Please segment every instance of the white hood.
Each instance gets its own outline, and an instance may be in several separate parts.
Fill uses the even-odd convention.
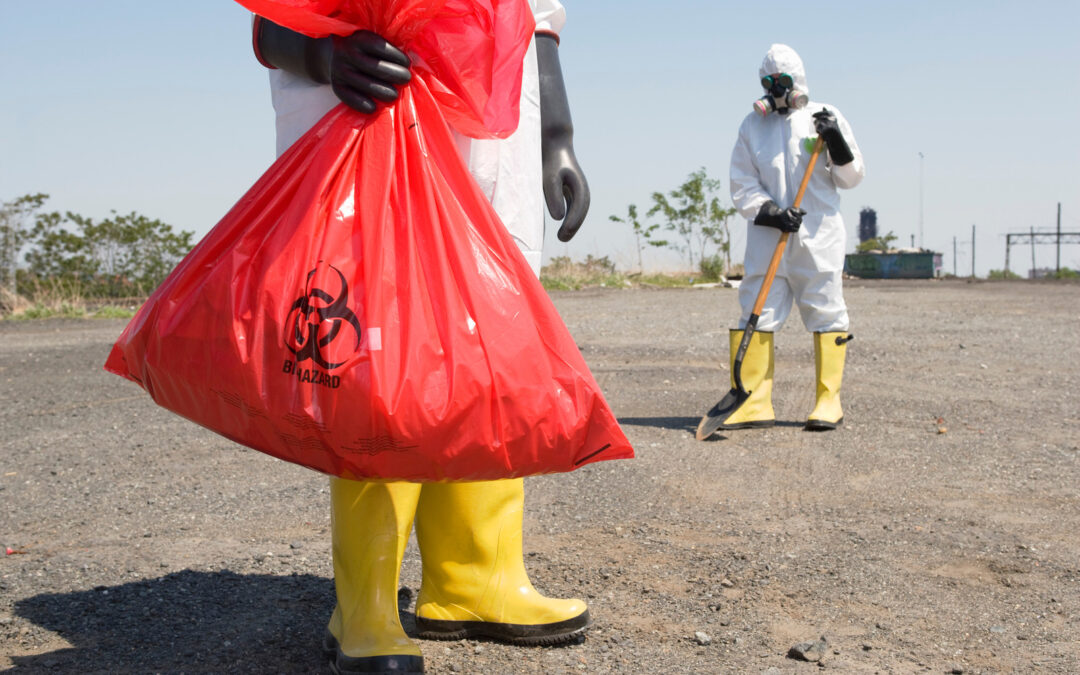
[[[772,44],[768,51],[759,70],[759,79],[774,73],[786,73],[792,76],[794,84],[794,88],[808,95],[810,92],[806,81],[805,70],[801,59],[794,49],[784,44]]]

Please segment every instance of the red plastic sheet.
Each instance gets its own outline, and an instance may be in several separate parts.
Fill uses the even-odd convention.
[[[243,0],[244,5],[274,21],[315,36],[372,28],[411,54],[414,77],[396,103],[368,117],[338,105],[284,154],[159,287],[124,331],[107,360],[106,369],[139,383],[159,404],[251,448],[336,476],[424,481],[495,479],[569,470],[599,460],[634,456],[562,320],[460,158],[449,125],[468,135],[508,135],[516,126],[522,58],[534,25],[525,0],[369,1]]]

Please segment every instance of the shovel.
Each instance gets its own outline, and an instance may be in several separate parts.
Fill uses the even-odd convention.
[[[718,430],[725,420],[741,406],[749,397],[751,393],[745,389],[741,376],[742,364],[750,342],[787,243],[790,233],[782,232],[773,254],[751,314],[745,326],[743,336],[738,348],[732,369],[735,385],[702,419],[696,431],[696,440],[704,440]],[[824,147],[824,140],[819,136],[816,141],[803,178],[792,206],[797,209],[801,203],[818,157]]]

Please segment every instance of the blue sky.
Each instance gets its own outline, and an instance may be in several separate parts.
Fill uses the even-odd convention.
[[[923,152],[923,243],[944,254],[946,272],[952,270],[954,236],[959,273],[971,271],[971,225],[976,225],[975,259],[978,275],[1004,266],[1005,233],[1054,228],[1058,201],[1062,203],[1062,230],[1080,232],[1080,88],[1073,73],[1080,58],[1080,2],[846,2],[733,4],[699,1],[564,0],[570,16],[560,49],[575,121],[577,153],[594,191],[590,217],[574,242],[562,244],[550,227],[546,255],[608,255],[623,269],[637,264],[630,233],[607,220],[631,203],[647,208],[651,192],[672,190],[698,167],[727,184],[729,157],[739,123],[760,93],[756,68],[772,42],[791,44],[803,58],[813,99],[837,105],[851,123],[867,164],[867,179],[842,195],[850,249],[854,248],[859,210],[867,205],[878,212],[879,230],[895,232],[903,245],[919,239],[920,159]],[[56,0],[46,3],[6,3],[0,28],[0,200],[32,192],[50,193],[49,207],[103,218],[110,210],[139,212],[203,236],[273,161],[273,120],[265,72],[250,53],[248,12],[229,0],[192,0],[178,4],[129,0]],[[1080,269],[1080,245],[1062,249],[1062,264]],[[1031,250],[1013,250],[1014,270],[1027,271]],[[1054,266],[1052,246],[1036,249],[1038,266]],[[651,253],[647,266],[671,267],[675,258]],[[744,223],[735,224],[737,258],[741,258]]]

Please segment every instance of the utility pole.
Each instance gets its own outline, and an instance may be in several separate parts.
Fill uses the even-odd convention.
[[[911,247],[914,248],[915,243],[914,245],[915,236],[913,233],[911,236]]]
[[[923,232],[924,219],[923,218],[923,180],[924,174],[923,170],[924,160],[924,156],[922,152],[918,152],[920,160],[919,183],[919,245],[921,249],[924,245]]]
[[[971,273],[971,277],[975,279],[975,231],[976,227],[973,223],[972,229],[971,252],[971,260],[972,266]]]
[[[1034,230],[1033,226],[1030,227],[1031,243],[1031,249],[1032,263],[1030,277],[1032,279],[1036,278],[1036,269],[1035,246],[1035,237]]]
[[[1057,236],[1056,247],[1057,251],[1056,262],[1056,277],[1060,279],[1061,275],[1060,253],[1061,247],[1061,205],[1060,201],[1057,205]]]
[[[955,235],[953,238],[953,257],[954,277],[957,276],[957,240]]]
[[[1011,242],[1012,234],[1006,234],[1006,250],[1004,272],[1005,270],[1005,278],[1008,279],[1010,275],[1010,256]]]

